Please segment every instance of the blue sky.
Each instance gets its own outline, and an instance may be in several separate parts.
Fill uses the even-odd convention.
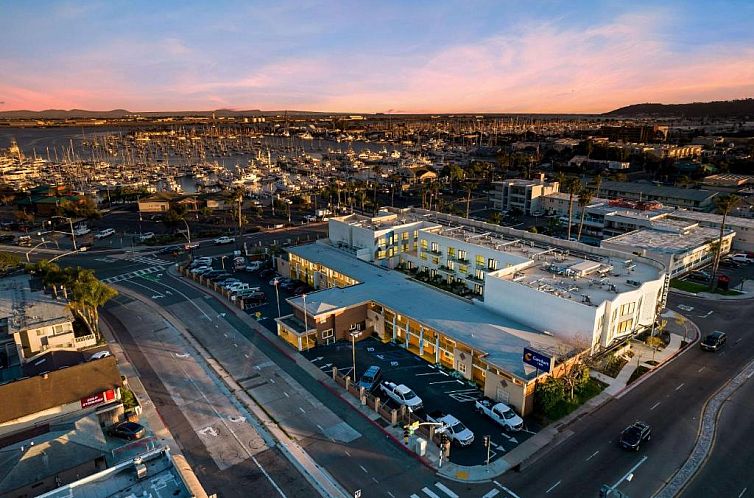
[[[20,2],[0,0],[0,110],[62,108],[161,110],[229,108],[246,109],[297,109],[366,112],[602,112],[635,102],[686,102],[754,96],[754,2],[525,2],[501,1],[459,2],[426,1],[334,2],[308,1],[297,2],[47,1]]]

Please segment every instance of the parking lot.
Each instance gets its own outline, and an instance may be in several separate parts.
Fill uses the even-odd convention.
[[[474,433],[474,442],[466,447],[452,445],[450,456],[452,462],[463,465],[482,465],[486,462],[487,451],[483,444],[483,435],[490,435],[491,443],[490,461],[499,458],[533,435],[538,430],[529,419],[524,419],[524,429],[517,432],[508,432],[484,415],[476,412],[474,402],[483,398],[482,392],[474,385],[445,370],[430,364],[395,344],[385,344],[373,338],[356,343],[356,362],[357,380],[370,365],[378,365],[383,371],[383,380],[407,385],[423,400],[424,410],[416,413],[424,419],[426,412],[440,410],[457,418]],[[347,342],[337,342],[330,345],[321,345],[302,354],[324,371],[330,372],[334,365],[342,375],[349,375],[353,369],[352,345]],[[395,403],[382,394],[380,398],[396,409]],[[438,451],[434,445],[428,451]]]

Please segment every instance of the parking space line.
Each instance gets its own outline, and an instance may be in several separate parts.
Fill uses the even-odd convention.
[[[457,381],[453,380],[449,380],[447,381],[442,381],[430,382],[427,384],[431,385],[449,383],[453,383]]]
[[[558,486],[562,481],[560,479],[559,481],[549,488],[546,492],[546,494],[548,494]]]
[[[675,390],[676,391],[680,390],[685,384],[686,383],[682,383],[676,387]]]
[[[590,460],[599,453],[599,450],[596,451],[591,455],[587,458],[586,459],[585,461],[589,461]]]
[[[481,498],[492,498],[499,494],[499,490],[494,488],[489,492],[487,493]]]
[[[654,410],[661,402],[658,401],[658,402],[653,405],[650,409],[650,411]]]
[[[368,473],[368,471],[361,465],[358,466],[366,473]]]

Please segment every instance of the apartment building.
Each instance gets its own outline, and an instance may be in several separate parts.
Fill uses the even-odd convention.
[[[493,204],[493,208],[502,211],[508,211],[512,209],[516,209],[527,215],[543,211],[542,197],[559,191],[559,183],[556,181],[545,181],[544,174],[540,174],[537,180],[513,179],[493,182],[493,189],[490,193],[490,198]]]
[[[6,363],[11,364],[16,360],[25,361],[44,351],[59,349],[83,349],[95,345],[97,341],[95,336],[91,334],[76,336],[73,327],[73,316],[66,302],[56,300],[40,291],[31,291],[29,277],[23,275],[0,280],[0,349],[6,356]],[[11,350],[11,340],[16,350]]]
[[[646,258],[604,248],[597,248],[426,210],[399,210],[404,219],[420,220],[426,225],[418,229],[417,249],[399,254],[401,271],[389,269],[358,257],[352,249],[328,239],[288,249],[291,275],[322,290],[288,300],[295,312],[277,320],[279,336],[299,350],[354,337],[358,340],[373,335],[385,341],[395,341],[429,362],[449,367],[479,385],[489,397],[509,402],[524,414],[531,410],[534,384],[539,374],[522,362],[523,348],[532,348],[552,357],[558,366],[579,354],[604,347],[651,326],[666,297],[667,281],[661,264]],[[431,274],[433,281],[453,282],[470,290],[466,298],[440,290],[414,278],[419,272]]]
[[[709,211],[714,207],[713,200],[717,193],[712,191],[696,189],[687,189],[683,188],[626,182],[603,181],[598,192],[599,196],[608,199],[624,199],[638,201],[655,201],[665,204],[682,208],[701,211]]]

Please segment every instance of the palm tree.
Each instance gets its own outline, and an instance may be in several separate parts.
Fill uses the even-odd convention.
[[[566,177],[564,183],[562,186],[563,191],[569,193],[568,221],[567,234],[567,240],[571,240],[572,219],[573,209],[574,195],[581,190],[581,183],[579,179],[574,177]]]
[[[581,241],[581,237],[582,233],[586,210],[587,205],[590,203],[593,197],[593,193],[590,189],[584,188],[579,193],[578,201],[578,205],[580,209],[580,220],[577,238],[578,241]]]
[[[711,279],[712,277],[711,287],[714,289],[717,285],[717,272],[719,268],[720,258],[722,250],[722,245],[727,215],[740,204],[741,198],[733,194],[725,196],[719,196],[715,198],[716,209],[722,216],[716,250],[714,255]]]

